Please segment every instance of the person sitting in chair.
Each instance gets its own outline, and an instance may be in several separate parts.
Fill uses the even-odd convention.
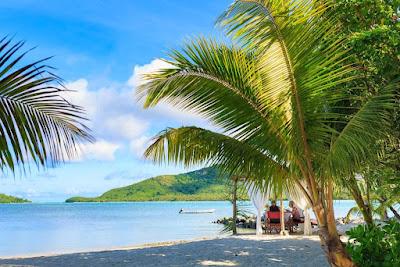
[[[271,206],[269,207],[269,211],[274,212],[279,212],[280,210],[278,206],[276,205],[276,201],[274,200],[271,201]]]
[[[290,209],[291,207],[291,213],[293,221],[293,222],[298,223],[302,223],[304,222],[302,218],[302,210],[297,207],[294,201],[290,201],[289,204]]]
[[[276,205],[276,201],[274,200],[271,201],[271,206],[269,207],[269,211],[272,212],[280,212],[280,210],[278,206]],[[280,219],[278,218],[271,218],[270,221],[272,223],[279,223],[280,221]]]

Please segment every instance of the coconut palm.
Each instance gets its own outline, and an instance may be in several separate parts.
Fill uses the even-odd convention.
[[[138,89],[139,98],[144,98],[144,108],[152,107],[162,101],[166,101],[180,108],[200,113],[221,129],[219,133],[193,127],[169,129],[159,134],[146,152],[146,156],[157,162],[173,162],[191,166],[201,163],[214,164],[233,174],[239,173],[260,184],[267,182],[274,185],[297,184],[311,205],[319,224],[321,242],[330,262],[337,266],[353,266],[337,234],[333,206],[333,184],[339,176],[353,174],[364,161],[375,152],[369,144],[383,136],[390,123],[390,111],[394,105],[393,86],[384,87],[355,108],[348,106],[351,95],[340,85],[356,78],[351,67],[343,64],[347,51],[343,50],[342,40],[331,41],[336,32],[335,21],[329,14],[329,8],[319,1],[299,0],[294,1],[262,0],[235,1],[218,21],[236,41],[236,45],[227,45],[203,38],[193,40],[184,45],[180,51],[171,51],[168,63],[172,66],[147,75],[147,82]]]
[[[85,140],[91,140],[88,129],[83,123],[85,119],[83,111],[80,107],[75,106],[61,97],[65,90],[61,83],[61,79],[50,72],[51,68],[45,64],[48,58],[24,65],[21,64],[27,52],[20,52],[24,44],[23,42],[12,43],[11,39],[3,38],[0,42],[0,161],[2,171],[10,170],[14,172],[19,167],[23,167],[30,163],[35,163],[39,166],[50,166],[76,155],[78,142]]]
[[[400,219],[400,216],[396,208],[400,202],[400,190],[398,186],[400,183],[400,171],[395,168],[395,166],[390,166],[389,160],[387,157],[385,162],[383,159],[381,164],[367,165],[365,167],[357,179],[353,177],[344,180],[344,182],[348,183],[347,187],[352,191],[356,191],[356,193],[352,193],[357,204],[357,206],[351,209],[346,217],[349,218],[353,215],[362,215],[367,224],[373,224],[373,218],[378,216],[383,220],[388,220],[388,209],[392,212],[397,219]],[[394,152],[393,155],[397,157],[393,163],[400,158]]]

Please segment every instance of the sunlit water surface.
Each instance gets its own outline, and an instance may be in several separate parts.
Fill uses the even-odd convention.
[[[0,256],[8,256],[55,253],[93,250],[175,240],[184,240],[202,237],[212,237],[220,235],[223,226],[211,223],[219,218],[231,215],[231,203],[220,201],[210,202],[147,202],[125,203],[43,203],[21,204],[0,204]],[[335,210],[336,216],[344,216],[349,209],[355,205],[353,201],[335,201]],[[205,214],[177,214],[181,208],[198,210],[209,209],[215,209],[215,213]]]

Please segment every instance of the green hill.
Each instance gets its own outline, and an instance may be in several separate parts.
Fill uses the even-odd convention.
[[[4,204],[5,203],[29,203],[30,201],[28,200],[16,197],[3,194],[0,193],[0,203]]]
[[[226,178],[219,176],[217,170],[213,168],[206,168],[187,173],[175,175],[164,175],[151,178],[142,181],[128,186],[109,190],[100,196],[91,198],[83,197],[73,197],[66,200],[66,202],[118,202],[141,201],[186,201],[227,200],[229,196],[229,189]],[[340,192],[335,192],[334,199],[351,199],[347,192],[342,191]],[[240,199],[248,199],[245,190],[238,190],[241,192]]]
[[[214,200],[226,200],[228,195],[228,189],[226,180],[222,177],[218,177],[218,173],[216,169],[212,168],[206,168],[187,173],[175,175],[165,175],[152,178],[127,186],[110,190],[98,197],[91,198],[79,197],[73,197],[66,200],[66,202],[109,202],[132,201],[191,201]]]

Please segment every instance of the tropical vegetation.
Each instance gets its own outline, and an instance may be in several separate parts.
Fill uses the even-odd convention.
[[[400,266],[400,223],[394,220],[393,220],[384,225],[360,225],[347,232],[349,239],[348,243],[346,247],[352,258],[358,266],[373,267],[385,267]]]
[[[4,194],[0,194],[0,203],[4,204],[13,203],[29,203],[30,201],[26,199],[16,197]]]
[[[363,78],[347,82],[348,91],[358,98],[349,105],[358,105],[368,99],[370,95],[380,90],[393,80],[399,77],[400,69],[400,25],[399,12],[400,2],[389,0],[369,0],[365,1],[335,0],[333,9],[340,22],[341,29],[339,34],[347,40],[343,45],[351,50],[348,61],[353,62],[356,67],[355,71]],[[362,214],[366,222],[371,225],[375,216],[386,219],[388,209],[400,219],[395,205],[399,203],[398,184],[400,172],[400,100],[397,93],[396,108],[392,113],[390,130],[387,135],[375,143],[376,157],[371,158],[363,164],[357,175],[352,175],[343,178],[343,186],[347,187],[358,205],[351,211]]]
[[[393,118],[398,98],[398,84],[389,78],[377,86],[377,90],[368,91],[354,61],[346,38],[337,19],[334,2],[324,1],[236,0],[217,22],[233,40],[233,45],[204,38],[196,38],[188,42],[179,50],[172,50],[167,61],[171,66],[146,75],[147,82],[138,89],[139,98],[144,99],[144,107],[149,108],[164,100],[182,109],[194,111],[201,114],[219,127],[220,131],[215,132],[195,127],[169,128],[159,134],[147,150],[145,155],[156,162],[182,163],[186,166],[201,164],[215,165],[231,175],[240,175],[260,186],[271,185],[281,187],[295,185],[301,190],[312,207],[319,224],[321,242],[331,264],[335,266],[355,266],[340,240],[336,228],[333,206],[334,186],[345,185],[342,177],[354,177],[364,164],[376,158],[377,153],[375,144],[386,139],[393,126]],[[358,92],[367,92],[362,98]]]
[[[191,172],[175,175],[164,175],[150,178],[134,184],[127,186],[110,190],[98,197],[93,198],[77,197],[73,197],[66,200],[66,202],[114,202],[137,201],[188,201],[227,200],[229,188],[226,183],[226,178],[220,175],[215,168],[204,168],[199,170]],[[239,199],[245,198],[246,194],[240,194]]]
[[[244,186],[242,182],[234,184],[234,179],[228,179],[229,177],[220,173],[220,171],[216,168],[209,167],[186,173],[174,175],[163,175],[150,178],[144,180],[124,187],[112,189],[97,197],[85,197],[79,196],[68,198],[65,202],[124,202],[147,201],[223,201],[228,200],[234,202],[234,197],[237,200],[248,200],[247,191],[244,190]],[[349,199],[351,194],[343,193],[335,193],[335,199]]]

